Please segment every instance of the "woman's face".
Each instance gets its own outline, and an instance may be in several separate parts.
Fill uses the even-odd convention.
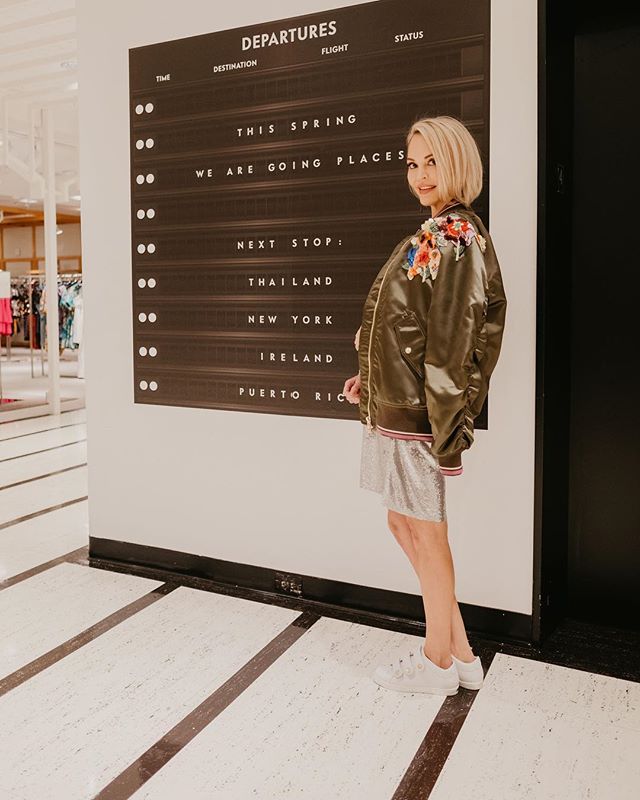
[[[446,198],[442,198],[438,185],[438,167],[433,156],[431,147],[422,135],[416,131],[411,138],[407,150],[407,180],[423,206],[430,206],[434,211],[443,205]]]

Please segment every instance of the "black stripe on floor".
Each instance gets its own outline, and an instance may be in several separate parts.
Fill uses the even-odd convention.
[[[84,563],[88,564],[88,545],[82,547],[46,562],[0,581],[0,591],[38,574],[62,563]]]
[[[0,463],[6,462],[12,460],[29,456],[40,453],[48,452],[54,450],[69,446],[75,445],[75,444],[87,441],[86,437],[81,439],[71,442],[47,448],[40,450],[32,451],[19,455],[6,458],[0,459]]]
[[[86,406],[79,406],[81,407],[65,410],[67,411],[62,411],[57,415],[45,410],[43,413],[30,416],[26,416],[20,419],[14,419],[0,420],[0,425],[8,425],[23,422],[32,419],[41,419],[44,417],[62,417],[66,414],[75,413],[86,410]],[[30,408],[34,406],[27,406],[23,408]],[[15,410],[7,408],[6,411]]]
[[[123,800],[130,797],[226,708],[311,627],[321,617],[311,612],[304,612],[298,617],[223,684],[111,782],[95,796],[95,800]]]
[[[25,521],[80,502],[88,499],[88,496],[78,497],[60,504],[55,505],[14,519],[4,523],[0,524],[0,530],[2,530]]]
[[[460,688],[457,694],[446,698],[432,723],[415,755],[406,771],[391,800],[427,800],[446,761],[479,691]],[[486,675],[496,651],[482,648],[475,653],[480,655]]]
[[[165,583],[96,623],[70,639],[0,680],[0,697],[10,691],[16,688],[32,677],[106,632],[139,611],[156,602],[164,596],[178,588],[178,583]]]
[[[75,423],[70,423],[63,425],[59,425],[41,429],[36,431],[32,431],[14,436],[0,438],[0,443],[38,434],[70,427],[75,427],[81,425],[86,425],[86,422],[79,422]]]
[[[83,467],[87,466],[87,461],[79,464],[71,466],[47,473],[12,483],[4,486],[0,486],[0,491],[7,489],[12,488],[31,482],[40,480],[51,476],[56,475]]]

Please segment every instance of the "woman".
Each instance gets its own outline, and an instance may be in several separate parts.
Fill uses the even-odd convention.
[[[477,145],[467,128],[458,120],[446,115],[415,121],[407,135],[407,178],[410,190],[432,214],[417,232],[400,241],[372,284],[363,308],[362,323],[354,341],[359,354],[359,374],[345,381],[344,394],[350,403],[359,403],[363,433],[360,487],[379,492],[388,511],[388,525],[419,576],[427,623],[426,643],[375,669],[374,681],[395,690],[451,695],[460,687],[479,689],[483,681],[482,664],[470,647],[454,590],[454,569],[447,536],[445,476],[459,476],[463,473],[462,452],[474,443],[474,419],[482,408],[501,347],[507,305],[498,261],[488,231],[470,206],[482,190],[482,164]]]

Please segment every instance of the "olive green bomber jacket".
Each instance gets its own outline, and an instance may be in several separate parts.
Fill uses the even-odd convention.
[[[474,419],[482,408],[501,348],[507,305],[499,264],[490,236],[482,222],[470,206],[456,202],[425,222],[417,232],[400,241],[374,280],[364,304],[358,351],[361,383],[360,420],[364,424],[396,436],[421,434],[431,440],[431,448],[444,474],[453,475],[462,473],[462,452],[474,442]]]

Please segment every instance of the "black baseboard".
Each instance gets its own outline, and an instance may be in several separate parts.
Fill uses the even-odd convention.
[[[285,571],[222,560],[210,557],[133,543],[89,537],[89,562],[106,567],[113,566],[133,574],[149,574],[150,569],[160,573],[165,580],[174,580],[179,576],[211,582],[225,588],[225,592],[297,608],[313,610],[322,615],[342,617],[401,631],[415,633],[424,627],[424,612],[421,596],[303,575],[301,594],[295,595],[276,589],[275,580],[276,573]],[[459,604],[468,631],[487,638],[530,643],[531,639],[532,617],[526,614],[465,604]]]

